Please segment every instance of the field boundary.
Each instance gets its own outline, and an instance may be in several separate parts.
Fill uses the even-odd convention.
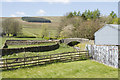
[[[6,40],[5,44],[6,43],[8,45],[35,45],[43,43],[56,43],[57,42],[58,44],[59,40]]]
[[[21,58],[11,58],[1,59],[0,68],[3,70],[8,70],[21,68],[26,67],[38,65],[43,65],[52,63],[61,62],[71,61],[84,60],[89,58],[89,56],[88,51],[80,51],[78,52],[67,52],[54,54],[46,55],[41,55],[35,56],[25,57],[25,56]]]
[[[57,49],[61,46],[57,43],[53,44],[55,45],[42,46],[36,46],[30,47],[16,48],[9,48],[11,49],[7,48],[0,49],[0,51],[2,51],[1,55],[3,56],[8,55],[10,55],[14,53],[27,52],[41,52],[55,50]]]

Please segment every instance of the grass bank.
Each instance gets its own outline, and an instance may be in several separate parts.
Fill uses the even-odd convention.
[[[79,61],[64,63],[55,63],[43,66],[39,66],[26,68],[23,68],[11,71],[3,71],[2,73],[2,77],[5,78],[117,78],[118,76],[118,70],[114,68],[104,65],[94,61],[88,60],[84,60],[86,61]]]

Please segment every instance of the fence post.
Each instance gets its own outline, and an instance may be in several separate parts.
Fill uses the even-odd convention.
[[[79,59],[81,59],[81,54],[79,50]]]
[[[73,54],[71,54],[71,61],[74,61]]]
[[[8,70],[7,60],[6,58],[5,61],[6,67]]]
[[[94,57],[94,45],[91,45],[91,56],[93,60]]]
[[[49,64],[51,61],[51,55],[48,56],[50,56],[49,59]]]
[[[38,55],[38,66],[39,64],[39,53]]]
[[[25,66],[25,53],[24,55],[24,68]]]
[[[84,53],[86,54],[86,59],[88,59],[88,52]]]
[[[59,53],[59,63],[61,61],[61,57]]]

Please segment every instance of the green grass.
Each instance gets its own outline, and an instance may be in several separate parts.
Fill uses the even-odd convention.
[[[1,38],[0,36],[0,48],[4,45],[6,40],[44,40],[46,39],[38,38],[20,38],[8,37],[3,37]]]
[[[16,48],[29,47],[40,46],[44,46],[53,45],[56,43],[40,43],[42,44],[32,45],[8,45],[8,48]]]
[[[6,39],[7,38],[4,38],[0,37],[0,48],[2,48],[5,43]]]
[[[74,49],[72,47],[68,46],[65,44],[60,44],[60,45],[59,49],[54,50],[50,51],[42,52],[27,52],[25,53],[26,52],[19,53],[15,53],[11,55],[7,55],[2,57],[5,58],[11,58],[24,57],[24,53],[25,55],[26,56],[31,56],[42,55],[46,55],[59,53],[68,52],[74,51]]]
[[[79,61],[64,63],[55,63],[43,66],[30,67],[28,68],[23,68],[11,71],[3,71],[2,73],[2,77],[5,78],[117,78],[118,76],[118,70],[114,68],[104,65],[94,61],[88,60],[84,61]]]

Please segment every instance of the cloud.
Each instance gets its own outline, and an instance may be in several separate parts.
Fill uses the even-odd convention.
[[[18,15],[25,15],[25,13],[23,12],[19,12],[19,11],[15,13]]]
[[[37,14],[42,15],[46,14],[46,12],[44,10],[40,9],[37,13]]]
[[[12,17],[18,17],[14,14],[9,15]]]
[[[14,14],[9,15],[12,17],[19,17],[26,16],[30,16],[28,15],[27,15],[23,12],[18,11]]]

